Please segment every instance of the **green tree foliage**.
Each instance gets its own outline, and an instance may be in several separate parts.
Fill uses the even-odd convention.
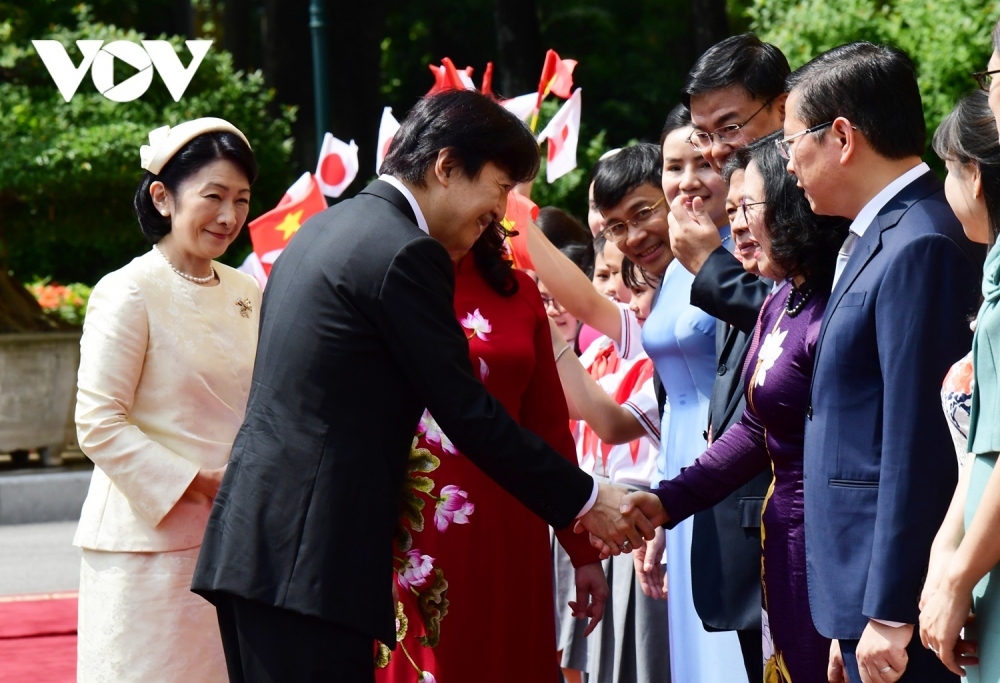
[[[859,40],[896,45],[906,51],[916,63],[929,134],[933,132],[961,95],[976,87],[970,72],[984,69],[992,51],[990,32],[1000,15],[1000,3],[996,0],[953,0],[935,3],[924,0],[895,0],[888,2],[873,0],[844,0],[834,3],[823,0],[754,0],[747,12],[752,21],[751,27],[762,39],[775,44],[784,51],[794,69],[821,53],[842,44]],[[939,166],[939,162],[930,154],[928,159]]]
[[[70,27],[52,26],[39,33],[25,34],[33,25],[10,20],[0,22],[0,259],[26,280],[34,276],[53,276],[62,281],[96,282],[102,274],[119,267],[146,248],[130,207],[140,177],[138,149],[153,128],[203,116],[225,117],[247,134],[263,173],[254,188],[251,217],[272,208],[292,180],[289,159],[291,148],[290,127],[295,111],[277,106],[260,73],[234,72],[229,54],[212,48],[179,103],[173,101],[158,75],[145,95],[130,103],[114,103],[97,93],[87,76],[70,103],[64,101],[31,45],[30,39],[59,39],[75,64],[81,57],[74,41],[81,39],[141,41],[143,34],[94,21],[86,7],[79,7]],[[245,234],[226,256],[240,261],[250,248]],[[181,38],[170,38],[185,65],[191,59]],[[131,75],[127,66],[121,66],[116,83]]]

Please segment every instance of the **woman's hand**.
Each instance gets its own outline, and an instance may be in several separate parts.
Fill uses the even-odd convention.
[[[979,660],[975,657],[976,645],[959,639],[960,630],[971,620],[972,591],[963,588],[956,582],[944,578],[929,596],[920,613],[920,636],[922,644],[935,653],[945,666],[956,675],[966,675],[963,666],[976,664]]]
[[[957,547],[935,543],[932,548],[926,577],[919,601],[919,610],[923,611],[938,588],[956,551]]]
[[[661,527],[656,527],[654,539],[635,549],[633,557],[635,569],[642,591],[649,598],[667,600],[667,579],[662,560],[665,547],[665,530]]]
[[[568,603],[573,612],[574,618],[591,618],[583,634],[586,637],[594,630],[603,617],[606,602],[610,592],[605,573],[601,562],[595,562],[575,568],[576,600]]]
[[[194,493],[205,495],[211,500],[216,497],[226,470],[226,466],[215,469],[200,469],[186,491],[185,496]]]

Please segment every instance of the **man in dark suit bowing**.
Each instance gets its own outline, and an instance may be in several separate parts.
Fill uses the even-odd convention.
[[[925,143],[925,122],[913,63],[901,50],[856,42],[823,54],[790,75],[783,139],[778,144],[816,214],[845,216],[853,222],[837,263],[837,273],[819,337],[804,445],[804,487],[808,588],[813,619],[820,634],[840,641],[831,654],[831,680],[841,680],[844,667],[850,682],[958,681],[913,634],[932,539],[946,512],[957,478],[950,438],[938,396],[946,370],[971,348],[968,315],[974,310],[981,255],[977,257],[945,199],[942,183],[920,159]]]
[[[470,367],[466,338],[454,316],[454,259],[466,254],[486,227],[504,216],[509,191],[538,172],[538,145],[524,124],[490,99],[472,91],[454,91],[422,99],[403,121],[382,168],[384,175],[358,195],[308,220],[272,269],[262,308],[260,340],[247,411],[208,525],[192,588],[216,604],[232,682],[374,681],[374,640],[395,645],[392,546],[408,454],[420,415],[427,407],[462,453],[530,509],[558,529],[577,523],[626,550],[653,535],[648,521],[638,515],[623,520],[619,508],[623,490],[601,486],[535,436],[521,429],[486,391]]]

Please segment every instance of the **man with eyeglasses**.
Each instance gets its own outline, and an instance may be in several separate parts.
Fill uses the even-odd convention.
[[[691,110],[694,131],[689,142],[718,173],[735,151],[781,128],[786,96],[784,86],[790,69],[782,51],[749,33],[726,38],[705,52],[690,71],[681,97]],[[771,477],[766,472],[710,510],[694,516],[692,540],[692,589],[695,607],[707,629],[737,631],[749,681],[763,679],[759,529],[760,511]],[[748,272],[721,238],[713,222],[705,215],[700,222],[679,205],[671,208],[670,241],[672,253],[695,277],[691,289],[691,303],[719,320],[716,329],[718,369],[711,397],[705,444],[723,433],[743,415],[742,366],[759,311],[772,285]]]
[[[804,445],[805,530],[810,604],[816,629],[833,640],[829,679],[881,683],[958,681],[914,635],[919,595],[926,571],[931,543],[949,505],[957,474],[948,450],[951,441],[939,400],[941,381],[951,364],[967,352],[972,341],[967,316],[974,311],[980,264],[945,198],[942,183],[921,160],[927,134],[913,62],[899,49],[859,42],[838,47],[812,60],[790,76],[783,139],[776,141],[816,214],[845,216],[853,221],[838,260],[834,284],[818,340]]]

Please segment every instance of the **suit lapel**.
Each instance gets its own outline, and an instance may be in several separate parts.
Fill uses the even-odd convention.
[[[882,233],[896,226],[911,206],[940,189],[941,182],[932,171],[928,171],[903,189],[886,204],[868,227],[863,236],[856,242],[854,250],[840,278],[833,289],[826,310],[817,343],[816,358],[819,358],[824,338],[833,312],[837,307],[844,295],[881,247]]]

